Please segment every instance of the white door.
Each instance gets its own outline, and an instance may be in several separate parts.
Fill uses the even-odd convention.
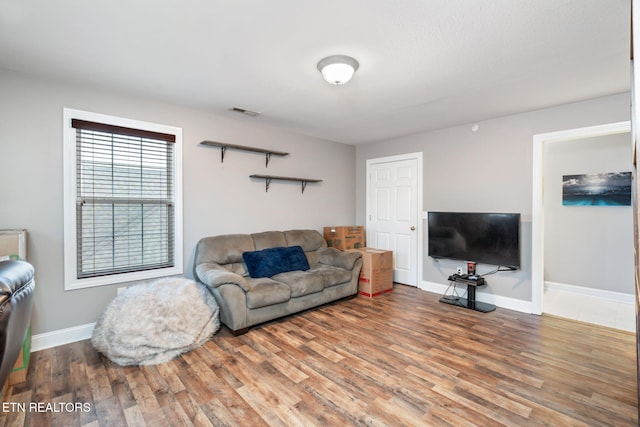
[[[368,178],[367,187],[367,247],[394,251],[394,281],[399,283],[416,286],[418,281],[418,241],[420,224],[419,219],[419,161],[421,157],[409,155],[370,160],[367,163]]]

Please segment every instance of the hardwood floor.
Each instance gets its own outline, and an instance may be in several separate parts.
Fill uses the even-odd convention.
[[[224,327],[203,347],[165,364],[145,367],[119,367],[94,351],[88,340],[33,353],[27,381],[9,388],[0,415],[0,426],[133,426],[230,425],[253,426],[326,425],[579,426],[637,426],[637,386],[635,334],[546,316],[539,317],[501,309],[485,314],[440,303],[437,295],[397,284],[393,292],[371,299],[356,297],[256,327],[243,336],[234,337]]]

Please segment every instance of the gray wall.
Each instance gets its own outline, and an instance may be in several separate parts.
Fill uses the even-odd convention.
[[[37,284],[32,333],[38,334],[94,322],[116,293],[117,284],[82,290],[63,292],[63,228],[62,111],[64,107],[182,127],[183,132],[184,206],[184,243],[185,275],[191,276],[194,246],[201,237],[215,234],[255,232],[272,229],[311,228],[321,230],[324,225],[352,224],[355,217],[355,147],[297,135],[262,125],[259,118],[214,115],[206,112],[129,96],[35,79],[0,70],[0,201],[0,228],[28,228],[28,258],[35,266]],[[287,158],[273,157],[266,170],[264,155],[228,150],[224,163],[220,164],[220,150],[197,145],[205,139],[270,148],[291,153]],[[309,184],[303,195],[297,183],[273,182],[267,194],[263,181],[251,181],[249,174],[263,173],[324,179],[321,184]]]
[[[536,134],[629,120],[630,116],[629,94],[625,93],[592,100],[480,122],[478,132],[471,131],[471,124],[412,135],[392,140],[356,146],[356,222],[364,225],[366,218],[366,160],[375,158],[423,151],[423,211],[436,210],[514,212],[520,212],[522,216],[522,269],[514,273],[500,273],[489,278],[489,286],[482,292],[531,302],[531,230],[532,200],[532,138]],[[445,285],[448,277],[462,263],[450,261],[436,262],[424,254],[422,268],[422,281]],[[423,226],[423,241],[426,250],[426,227]],[[481,274],[490,268],[482,265],[478,267]]]
[[[630,294],[634,294],[633,219],[631,206],[562,206],[562,176],[568,175],[632,171],[631,137],[629,133],[619,134],[545,144],[544,161],[544,182],[545,270],[544,275],[545,281]]]

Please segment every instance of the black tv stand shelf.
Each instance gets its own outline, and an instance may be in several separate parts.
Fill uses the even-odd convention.
[[[454,282],[461,283],[474,286],[481,286],[485,285],[485,279],[479,276],[469,275],[461,275],[456,274],[449,276],[448,280]]]
[[[496,305],[476,301],[476,287],[486,285],[485,279],[478,276],[453,274],[447,279],[452,282],[459,283],[467,285],[467,290],[468,298],[464,298],[451,295],[446,295],[440,298],[439,301],[445,303],[485,313],[496,310]]]

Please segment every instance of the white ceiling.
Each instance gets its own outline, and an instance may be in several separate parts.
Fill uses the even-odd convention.
[[[622,92],[630,91],[630,0],[187,0],[0,0],[0,68],[186,105],[225,115],[239,115],[228,110],[235,105],[263,113],[257,118],[242,116],[242,120],[261,122],[329,140],[354,144],[374,141]],[[315,66],[321,58],[338,53],[353,56],[361,65],[349,84],[335,87],[324,82]]]

